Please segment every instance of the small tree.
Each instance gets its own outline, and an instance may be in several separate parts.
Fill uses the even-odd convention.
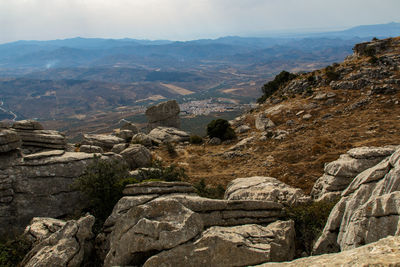
[[[297,77],[297,75],[291,73],[286,71],[282,71],[282,72],[275,76],[274,80],[271,81],[263,85],[262,89],[263,95],[263,96],[258,99],[257,102],[259,103],[263,103],[268,98],[274,94],[280,87],[284,85],[289,81]]]
[[[210,138],[216,137],[221,139],[222,140],[227,140],[236,138],[235,132],[234,131],[231,127],[228,121],[223,119],[218,119],[210,122],[207,126],[207,133]]]

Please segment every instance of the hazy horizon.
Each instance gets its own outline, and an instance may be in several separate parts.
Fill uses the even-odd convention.
[[[182,41],[200,39],[212,39],[225,36],[255,36],[280,32],[309,32],[341,30],[361,25],[383,24],[399,21],[400,0],[383,0],[378,2],[374,0],[339,0],[329,3],[318,0],[202,0],[193,1],[173,0],[150,0],[144,1],[126,0],[3,0],[0,3],[0,43],[4,43],[21,40],[48,40],[74,38],[74,37],[119,39],[126,38],[156,40],[167,40]]]

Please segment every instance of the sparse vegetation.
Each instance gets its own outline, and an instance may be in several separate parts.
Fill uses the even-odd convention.
[[[281,87],[287,83],[289,81],[297,77],[297,75],[291,73],[286,71],[282,71],[282,72],[275,76],[274,80],[271,81],[263,85],[262,89],[263,95],[257,101],[258,103],[262,103],[264,102],[271,96]]]
[[[170,142],[165,142],[164,144],[168,153],[170,157],[176,157],[178,154],[176,150],[174,145]]]
[[[328,83],[329,82],[338,80],[340,78],[340,74],[337,72],[336,71],[334,66],[329,66],[325,68],[325,74],[327,78]]]
[[[218,119],[210,122],[207,126],[207,133],[210,138],[216,137],[221,139],[222,140],[228,140],[236,138],[236,135],[234,131],[231,127],[228,121],[223,119]]]
[[[310,256],[312,249],[314,243],[321,233],[325,225],[330,213],[332,209],[336,204],[337,200],[333,201],[327,201],[313,202],[291,206],[285,208],[285,220],[291,219],[295,222],[296,238],[296,250],[305,252]],[[297,255],[298,258],[301,255]]]
[[[209,198],[218,199],[223,199],[225,191],[225,188],[221,185],[220,184],[214,187],[206,185],[204,178],[197,183],[194,186],[197,192],[200,196]]]
[[[190,143],[193,144],[202,144],[203,142],[203,138],[197,135],[191,135],[190,138]]]
[[[20,263],[31,248],[31,243],[22,236],[18,236],[14,239],[7,240],[3,241],[0,241],[0,266],[9,267],[17,266],[21,266]]]
[[[179,167],[174,164],[172,164],[166,167],[164,165],[161,161],[155,161],[153,162],[151,167],[146,169],[141,169],[139,172],[139,176],[138,180],[139,182],[144,181],[154,180],[165,181],[182,181],[187,179],[187,176],[184,168]]]

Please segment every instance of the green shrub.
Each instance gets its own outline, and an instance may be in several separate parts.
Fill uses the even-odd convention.
[[[288,220],[291,219],[295,222],[296,238],[296,251],[300,250],[305,252],[310,255],[314,243],[321,233],[326,223],[330,213],[332,209],[338,201],[321,201],[319,202],[314,202],[287,207],[285,209],[285,214],[284,219]]]
[[[145,169],[140,170],[138,179],[140,182],[145,181],[153,180],[164,181],[182,181],[187,179],[187,176],[185,172],[185,169],[172,164],[169,166],[165,167],[161,161],[160,161],[155,160],[152,165],[151,168]]]
[[[376,52],[375,48],[370,46],[367,46],[364,51],[365,55],[370,57],[375,56]]]
[[[286,71],[282,71],[282,72],[275,76],[274,80],[271,81],[263,85],[262,90],[263,94],[257,101],[258,103],[262,103],[276,92],[280,87],[284,85],[291,80],[297,77],[297,75],[291,73]]]
[[[191,135],[190,138],[190,143],[193,144],[202,144],[203,142],[203,138],[197,135]]]
[[[104,221],[109,215],[117,202],[122,196],[122,192],[126,184],[134,182],[135,181],[129,178],[129,174],[128,167],[124,164],[117,160],[103,160],[95,156],[93,161],[85,170],[82,176],[75,180],[73,187],[81,191],[88,199],[88,209],[100,222]]]
[[[228,140],[236,138],[236,135],[234,131],[231,127],[228,121],[223,119],[218,119],[210,122],[207,126],[207,135],[211,138],[216,137],[221,139],[222,140]]]
[[[194,185],[195,188],[199,196],[208,198],[219,199],[223,199],[225,192],[225,190],[223,186],[221,185],[220,184],[215,187],[207,186],[204,179],[201,180],[201,181],[195,184]]]
[[[31,243],[22,236],[19,236],[14,239],[0,242],[0,266],[9,267],[15,266],[19,266],[20,263],[24,257],[29,251],[31,248]]]

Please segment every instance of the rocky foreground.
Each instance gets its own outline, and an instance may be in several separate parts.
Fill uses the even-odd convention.
[[[149,167],[153,159],[163,156],[157,146],[166,142],[173,143],[187,154],[192,148],[188,144],[189,134],[171,126],[179,127],[179,107],[173,100],[149,110],[149,133],[140,132],[132,123],[125,123],[112,135],[84,135],[84,140],[78,145],[67,144],[65,137],[60,132],[45,130],[41,124],[31,120],[16,122],[12,125],[0,124],[0,235],[4,236],[21,231],[32,247],[23,260],[22,266],[85,266],[92,264],[107,266],[247,266],[251,265],[308,266],[400,266],[400,139],[394,139],[382,146],[355,146],[321,166],[321,175],[311,186],[309,195],[292,184],[288,185],[283,178],[258,175],[231,176],[223,199],[211,199],[199,196],[191,184],[184,182],[166,182],[156,181],[127,185],[120,199],[100,230],[94,233],[95,218],[89,214],[75,220],[62,220],[84,207],[87,200],[72,185],[75,179],[82,175],[86,167],[97,157],[107,160],[116,160],[129,166],[133,177],[138,168]],[[395,67],[398,61],[398,38],[357,45],[354,55],[344,64],[335,68],[342,80],[327,81],[316,72],[313,79],[303,76],[290,82],[278,91],[283,96],[298,92],[307,92],[305,82],[319,87],[328,86],[333,90],[364,90],[371,103],[374,96],[390,95],[389,104],[396,106],[400,78]],[[199,149],[220,148],[224,150],[210,155],[215,160],[221,158],[227,160],[244,159],[251,163],[252,153],[257,153],[264,141],[285,142],[294,132],[282,128],[270,115],[284,107],[278,101],[275,106],[254,114],[254,127],[245,123],[246,115],[232,122],[240,139],[236,142],[220,144],[221,140],[213,140]],[[297,254],[295,221],[286,218],[285,211],[287,207],[334,200],[338,201],[332,210],[322,234],[315,243],[311,258],[303,251],[303,258],[292,261]],[[371,57],[369,49],[374,49],[379,64],[364,70],[354,77],[354,71],[348,71],[357,61],[365,67],[378,63],[365,63],[365,56]],[[331,107],[338,93],[320,91],[309,99],[324,102],[325,107]],[[309,122],[317,113],[308,113],[297,111],[302,121]],[[368,102],[346,105],[351,112]],[[266,157],[265,169],[275,164],[273,159]],[[293,121],[284,123],[288,128],[297,123]],[[184,162],[188,167],[193,156],[187,156],[189,162]],[[325,119],[342,115],[334,113]],[[270,104],[278,98],[274,94]],[[368,74],[371,79],[364,79]]]

